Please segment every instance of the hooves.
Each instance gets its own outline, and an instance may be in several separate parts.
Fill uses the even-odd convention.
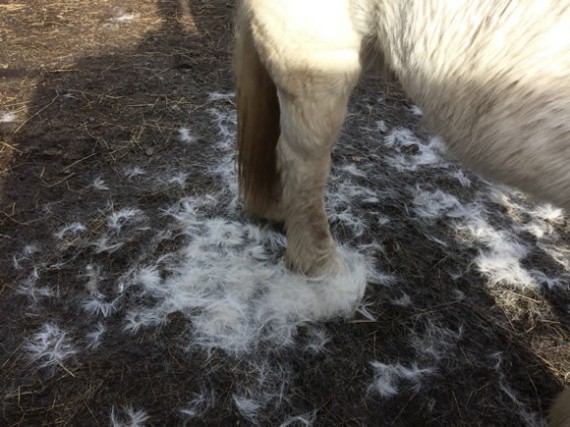
[[[300,251],[299,248],[289,244],[285,256],[285,263],[290,270],[301,273],[309,277],[333,277],[347,274],[348,270],[347,266],[344,260],[338,253],[331,239],[330,246],[327,251],[318,254],[312,251],[311,248],[303,247]]]
[[[306,218],[306,221],[291,221],[291,215],[287,219],[286,211],[281,200],[277,199],[268,206],[261,206],[244,200],[244,209],[248,214],[262,219],[284,224],[287,231],[288,243],[285,258],[286,265],[291,271],[303,274],[312,278],[341,276],[347,274],[348,269],[343,257],[339,255],[334,241],[331,236],[325,214],[321,212],[322,218],[315,220],[318,215]]]
[[[285,260],[287,267],[291,270],[305,275],[309,277],[316,277],[316,278],[325,276],[334,277],[347,274],[347,267],[343,260],[335,252],[329,259],[316,263],[296,262],[294,258],[286,255]]]

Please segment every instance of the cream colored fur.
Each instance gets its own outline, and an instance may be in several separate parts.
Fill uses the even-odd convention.
[[[277,167],[280,171],[281,197],[278,208],[266,209],[271,212],[282,211],[288,238],[286,260],[292,268],[313,276],[343,271],[344,267],[337,255],[334,242],[330,234],[324,206],[324,189],[330,166],[330,152],[339,134],[346,111],[348,98],[359,77],[361,65],[359,56],[361,40],[348,14],[349,0],[339,1],[317,0],[306,2],[296,0],[278,1],[250,0],[243,2],[240,16],[247,16],[253,39],[262,61],[273,79],[279,97],[281,133],[276,147]],[[237,78],[238,93],[242,86],[239,72]],[[327,20],[323,20],[321,11],[326,9]],[[248,205],[248,211],[260,211]],[[251,172],[244,170],[245,178]]]
[[[343,269],[337,258],[324,210],[324,188],[330,165],[330,151],[338,136],[345,114],[347,100],[360,74],[366,49],[373,46],[399,80],[407,93],[422,110],[427,126],[443,137],[453,154],[486,176],[520,188],[543,200],[549,200],[567,209],[570,205],[570,1],[532,0],[513,1],[501,0],[423,0],[244,0],[240,3],[241,31],[248,30],[261,62],[274,83],[278,97],[280,113],[280,135],[274,153],[281,199],[265,200],[274,207],[266,210],[279,213],[285,221],[288,243],[286,258],[291,267],[313,276]],[[264,166],[258,163],[255,167],[241,164],[240,180],[250,182]],[[255,158],[255,149],[261,149],[260,143],[240,145],[240,156]],[[264,124],[250,112],[239,126],[251,129]],[[238,93],[247,70],[247,66],[237,72]],[[254,184],[243,190],[246,202],[256,191]]]

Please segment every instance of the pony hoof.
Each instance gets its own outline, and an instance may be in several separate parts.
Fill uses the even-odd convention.
[[[325,276],[332,277],[345,275],[349,272],[347,266],[342,258],[336,252],[332,255],[328,256],[324,262],[304,262],[292,259],[286,253],[285,262],[287,267],[291,270],[305,275],[309,277],[316,278]]]

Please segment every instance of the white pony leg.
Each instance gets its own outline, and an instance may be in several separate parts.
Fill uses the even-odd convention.
[[[357,77],[357,73],[347,73],[340,75],[320,76],[316,79],[308,75],[304,82],[304,92],[301,96],[278,91],[281,109],[281,134],[277,147],[277,157],[283,191],[282,200],[286,216],[285,224],[288,238],[286,260],[290,267],[312,276],[323,274],[343,272],[344,267],[337,255],[335,245],[330,234],[324,203],[324,190],[330,167],[330,151],[336,141],[345,117],[347,100]]]
[[[350,0],[244,0],[254,43],[260,58],[278,90],[281,133],[276,147],[277,163],[282,191],[280,207],[283,211],[288,239],[286,259],[291,268],[312,276],[343,271],[330,233],[324,205],[324,189],[330,166],[330,151],[337,138],[343,123],[348,98],[360,74],[361,36],[354,30],[351,14]]]

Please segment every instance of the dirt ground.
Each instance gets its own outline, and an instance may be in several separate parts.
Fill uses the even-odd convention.
[[[274,342],[266,324],[257,343],[232,352],[213,337],[204,345],[198,309],[174,304],[178,294],[152,288],[155,279],[165,286],[182,268],[188,247],[215,221],[226,230],[254,226],[278,236],[280,229],[245,217],[233,203],[231,160],[235,112],[231,58],[234,2],[229,0],[16,0],[0,2],[0,383],[2,425],[362,425],[544,425],[549,400],[570,381],[570,222],[554,208],[534,205],[521,194],[493,186],[450,161],[425,160],[434,146],[419,122],[418,112],[395,85],[374,77],[364,77],[353,98],[345,132],[333,156],[335,165],[329,191],[331,225],[336,239],[374,260],[376,274],[371,274],[364,304],[352,317],[324,322],[285,319],[290,337]],[[283,247],[279,245],[263,262],[278,269]],[[217,247],[207,256],[212,259],[222,251],[226,262],[234,252]],[[152,280],[140,279],[142,270],[156,273]],[[194,209],[198,212],[190,224],[187,214]],[[424,196],[440,202],[437,209]]]

